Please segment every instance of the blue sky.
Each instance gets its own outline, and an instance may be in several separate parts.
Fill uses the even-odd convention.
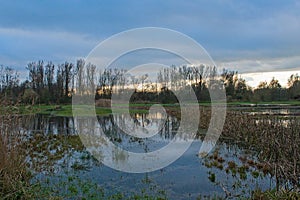
[[[32,0],[22,1],[10,0],[4,1],[0,0],[0,63],[5,65],[14,66],[23,71],[28,62],[42,59],[59,63],[66,60],[74,62],[78,58],[85,57],[93,47],[103,40],[116,33],[134,28],[150,26],[169,28],[183,33],[193,38],[204,47],[219,66],[234,69],[243,72],[294,70],[300,68],[300,2],[295,0],[278,1],[274,0],[249,0],[183,1],[167,0],[163,1],[155,0],[132,1],[76,0],[54,0],[48,1]]]

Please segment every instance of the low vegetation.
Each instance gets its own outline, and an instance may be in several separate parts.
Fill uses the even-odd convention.
[[[28,189],[30,186],[29,182],[31,177],[30,171],[26,167],[26,159],[22,145],[22,134],[18,128],[20,124],[20,120],[18,116],[7,113],[7,115],[0,116],[0,179],[0,195],[2,199],[21,199],[26,197]]]

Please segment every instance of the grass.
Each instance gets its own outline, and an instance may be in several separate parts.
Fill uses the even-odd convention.
[[[256,169],[264,174],[271,174],[276,179],[277,183],[276,185],[278,189],[288,183],[292,189],[300,189],[299,184],[300,162],[299,164],[300,156],[299,146],[300,140],[300,136],[298,133],[300,129],[300,123],[298,119],[294,117],[291,117],[283,119],[276,116],[266,116],[268,117],[247,115],[240,112],[234,112],[228,111],[226,120],[221,137],[228,137],[235,141],[239,141],[241,148],[254,150],[261,153],[258,154],[259,163],[255,163],[247,161],[248,164],[255,167]]]
[[[0,193],[1,199],[26,199],[26,196],[29,185],[29,181],[31,177],[29,170],[27,170],[26,166],[24,150],[22,147],[21,135],[17,128],[15,128],[19,126],[19,118],[14,115],[8,113],[4,116],[0,116],[0,171]]]
[[[250,199],[257,200],[277,200],[282,199],[289,200],[300,199],[300,193],[295,191],[291,191],[283,190],[277,191],[274,189],[275,190],[271,190],[263,191],[259,190],[253,191],[252,198]]]
[[[271,175],[276,180],[276,187],[274,190],[264,191],[255,191],[252,199],[299,199],[300,181],[299,183],[300,163],[300,152],[299,150],[300,136],[299,132],[300,128],[300,122],[298,118],[294,116],[285,116],[283,119],[281,116],[271,115],[266,116],[260,115],[249,115],[241,111],[237,111],[229,109],[227,111],[226,119],[219,142],[228,140],[232,141],[239,146],[240,149],[246,150],[250,150],[257,153],[257,160],[252,160],[248,157],[239,157],[243,164],[242,166],[238,166],[233,162],[228,162],[228,167],[225,166],[226,173],[231,171],[234,174],[239,174],[241,178],[246,178],[245,175],[249,167],[251,175],[255,178],[260,176]],[[204,163],[205,166],[210,167],[217,167],[219,163],[215,163],[219,156],[214,154],[212,154]],[[201,122],[206,118],[210,118],[209,110],[206,110],[202,117]],[[207,122],[202,124],[203,128],[207,130],[209,121],[208,119]],[[283,187],[285,190],[279,190]]]
[[[71,135],[66,139],[58,140],[61,135],[45,135],[50,138],[42,139],[43,135],[39,134],[34,134],[30,141],[24,140],[20,130],[21,124],[29,118],[21,116],[25,114],[44,113],[53,112],[58,115],[69,115],[72,107],[68,105],[58,107],[45,105],[28,107],[22,106],[7,106],[0,105],[0,109],[3,113],[0,116],[0,199],[142,199],[159,200],[166,199],[166,195],[158,193],[155,196],[150,193],[139,192],[131,194],[115,193],[112,194],[104,193],[104,190],[92,181],[83,181],[78,178],[69,178],[67,182],[62,179],[55,185],[51,185],[46,181],[33,181],[34,174],[29,173],[33,170],[27,161],[31,151],[37,157],[40,151],[49,151],[47,155],[37,160],[38,163],[32,162],[34,167],[38,166],[42,167],[44,159],[46,165],[51,166],[51,160],[56,159],[55,155],[51,155],[51,149],[61,149],[58,151],[65,151],[61,154],[66,155],[69,148],[78,150],[77,145],[82,146],[78,136],[74,136],[74,142]],[[71,168],[74,170],[83,170],[82,166],[75,163]],[[97,113],[109,113],[109,109],[98,108]],[[69,144],[61,144],[66,141]]]
[[[22,144],[22,136],[18,130],[20,121],[18,116],[6,115],[2,115],[0,118],[0,174],[0,199],[6,200],[15,199],[62,199],[104,199],[119,200],[123,199],[150,200],[160,200],[167,199],[165,192],[155,191],[148,188],[132,193],[106,191],[92,180],[83,180],[79,177],[75,175],[64,177],[54,174],[54,176],[58,176],[58,182],[50,183],[48,178],[49,174],[45,179],[32,179],[34,176],[29,173],[30,169],[26,162],[27,150],[31,151],[38,152],[42,147],[42,141],[47,141],[47,144],[54,144],[60,135],[46,135],[46,140],[38,140],[42,136],[34,135],[37,141],[33,140],[30,143]],[[64,147],[74,149],[78,149],[77,145],[81,146],[78,136],[74,136],[76,141],[70,141],[71,138],[59,140],[69,143],[64,145],[59,142],[55,148],[56,149],[64,149]],[[85,170],[80,164],[74,164],[71,168],[74,170]],[[43,151],[50,151],[51,147],[52,146],[48,145],[44,147]],[[49,155],[45,157],[48,165],[52,158]],[[61,154],[66,155],[67,149]],[[30,150],[29,150],[27,145],[32,145]],[[85,157],[84,159],[91,159],[91,157]],[[71,143],[71,147],[67,146]],[[37,160],[39,163],[40,159]]]
[[[237,105],[235,106],[242,105],[254,105],[252,104],[259,105],[300,105],[300,101],[294,100],[290,100],[288,101],[278,101],[262,102],[237,102],[239,101],[233,102],[228,102],[227,105],[233,105],[231,106]]]
[[[55,182],[51,182],[46,179],[35,180],[35,183],[31,189],[32,196],[29,197],[32,199],[86,199],[105,200],[107,199],[114,200],[162,200],[167,199],[165,191],[155,187],[151,187],[150,182],[146,188],[141,187],[138,191],[133,192],[127,191],[120,191],[116,188],[115,192],[110,191],[98,185],[94,180],[90,179],[83,179],[78,175],[74,174],[72,175],[52,175],[56,178],[61,181]]]
[[[49,105],[41,104],[32,106],[28,105],[15,106],[1,107],[0,110],[0,115],[3,115],[7,113],[7,110],[9,110],[20,115],[35,114],[43,114],[57,116],[72,116],[72,104],[66,105]],[[300,101],[284,101],[262,102],[227,102],[227,106],[231,107],[245,105],[254,105],[252,104],[259,105],[287,105],[300,106]],[[148,103],[133,103],[129,104],[130,109],[130,113],[148,113],[149,108],[155,103],[150,102]],[[102,107],[95,107],[96,115],[108,115],[112,112],[110,108]],[[116,107],[115,112],[122,113],[126,111],[126,104],[115,104]],[[176,110],[180,108],[180,104],[160,104],[163,106],[172,110]],[[211,106],[211,102],[200,102],[199,105],[200,106],[208,107]],[[83,111],[82,113],[84,113],[84,109]]]
[[[14,113],[17,115],[39,114],[42,114],[56,116],[70,117],[73,116],[72,105],[62,105],[58,106],[54,105],[35,105],[33,106],[15,106],[0,108],[0,115],[4,115],[6,114],[8,110],[14,110]],[[112,113],[112,110],[109,108],[99,107],[95,107],[96,115],[108,115]],[[148,113],[148,110],[144,108],[137,108],[133,109],[130,109],[130,113]],[[121,107],[114,110],[118,113],[123,113],[127,110],[126,109]],[[83,107],[82,111],[80,111],[83,116],[84,116],[86,112],[85,111]]]
[[[256,116],[249,116],[239,112],[228,111],[227,117],[223,132],[223,136],[228,137],[237,141],[242,141],[241,145],[246,148],[250,147],[257,149],[260,154],[261,163],[266,162],[263,166],[248,160],[244,161],[257,170],[251,171],[253,177],[257,177],[264,172],[274,175],[283,182],[290,180],[292,184],[297,184],[299,171],[300,160],[298,146],[300,139],[300,135],[295,133],[299,132],[300,122],[296,119],[290,119],[291,123],[287,128],[284,121],[271,115],[266,118],[259,118]],[[86,192],[86,188],[82,186],[71,187],[67,188],[70,193],[67,197],[55,192],[60,190],[59,186],[57,189],[38,185],[30,185],[29,182],[31,175],[26,167],[25,156],[21,140],[22,136],[16,127],[19,127],[19,115],[37,113],[58,116],[72,116],[72,105],[63,105],[59,106],[49,105],[36,105],[34,106],[12,106],[0,107],[0,142],[0,195],[1,199],[34,199],[42,197],[48,199],[76,198]],[[253,192],[252,199],[299,199],[300,197],[296,190],[274,190],[262,191],[258,190]],[[147,113],[149,107],[153,104],[142,103],[137,104],[130,104],[131,109],[131,113]],[[144,194],[133,194],[127,199],[164,199],[164,197],[155,197]],[[242,166],[238,167],[233,163],[227,163],[229,168],[243,175],[246,169]],[[263,102],[260,104],[269,104],[276,105],[280,104],[295,105],[300,105],[299,101],[288,101],[286,102]],[[108,108],[96,107],[96,115],[106,115],[111,113],[111,109]],[[211,167],[221,167],[221,159],[217,155],[212,158],[217,162],[207,164]],[[84,199],[97,199],[98,193],[94,193],[89,191],[86,196],[80,196]],[[113,199],[125,199],[124,194],[117,193],[110,196],[102,197]],[[230,102],[229,105],[247,105],[251,102]],[[179,106],[170,104],[162,104],[166,106],[178,111]],[[120,104],[117,112],[121,113],[125,111],[124,105]],[[209,178],[213,183],[216,179],[214,174],[209,174]],[[199,105],[207,106],[211,104],[206,102]],[[81,166],[74,165],[73,168],[81,168]],[[38,142],[33,146],[38,147]],[[82,113],[86,109],[83,106]],[[209,117],[209,114],[204,115]],[[277,169],[281,170],[276,172]]]

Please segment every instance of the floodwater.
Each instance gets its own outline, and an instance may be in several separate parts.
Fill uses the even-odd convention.
[[[146,193],[154,196],[163,195],[170,199],[195,199],[200,196],[218,196],[225,197],[228,192],[233,196],[249,196],[252,190],[259,188],[263,190],[275,187],[275,180],[268,174],[254,173],[255,169],[240,170],[244,165],[240,158],[245,157],[250,160],[257,160],[257,152],[245,148],[237,142],[228,140],[219,140],[213,151],[205,158],[201,158],[198,154],[202,141],[200,136],[195,138],[186,133],[176,136],[181,120],[173,116],[166,116],[164,124],[159,121],[163,117],[158,113],[150,114],[135,114],[129,117],[121,114],[114,116],[98,116],[98,126],[102,128],[104,134],[116,145],[128,151],[143,153],[154,151],[168,144],[175,136],[178,141],[194,140],[189,149],[175,162],[164,168],[153,172],[143,173],[128,173],[115,170],[104,165],[90,154],[82,143],[75,127],[76,119],[69,117],[54,117],[43,115],[36,115],[25,119],[22,129],[27,143],[27,161],[34,175],[32,182],[39,181],[51,187],[57,187],[59,194],[70,193],[70,188],[67,184],[74,185],[80,189],[82,182],[89,182],[97,185],[105,190],[108,195],[120,192],[126,195]],[[146,138],[139,138],[126,134],[115,124],[130,124],[132,121],[134,125],[129,129],[137,132],[144,126],[150,127],[149,132],[154,131],[150,128],[159,130],[157,134]],[[126,162],[126,157],[119,155],[115,155],[116,162]],[[217,152],[218,159],[209,159],[212,155]],[[237,167],[233,170],[229,164],[234,162]],[[200,130],[201,134],[205,134],[205,130]]]

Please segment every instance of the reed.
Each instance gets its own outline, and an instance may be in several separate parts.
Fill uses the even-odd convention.
[[[0,118],[0,193],[1,199],[26,199],[27,188],[29,185],[30,174],[26,167],[25,156],[24,150],[22,147],[22,135],[19,129],[20,118],[12,112],[7,112],[6,115],[1,115]]]
[[[300,171],[300,151],[299,147],[300,141],[300,122],[298,118],[294,117],[282,118],[281,116],[259,115],[250,115],[240,112],[234,112],[228,111],[226,120],[222,134],[222,137],[227,137],[239,142],[243,148],[252,149],[256,150],[259,159],[262,164],[257,166],[257,168],[265,173],[269,172],[273,176],[276,178],[277,184],[277,190],[283,187],[287,189],[293,189],[298,191],[300,187],[300,181],[299,177]]]

